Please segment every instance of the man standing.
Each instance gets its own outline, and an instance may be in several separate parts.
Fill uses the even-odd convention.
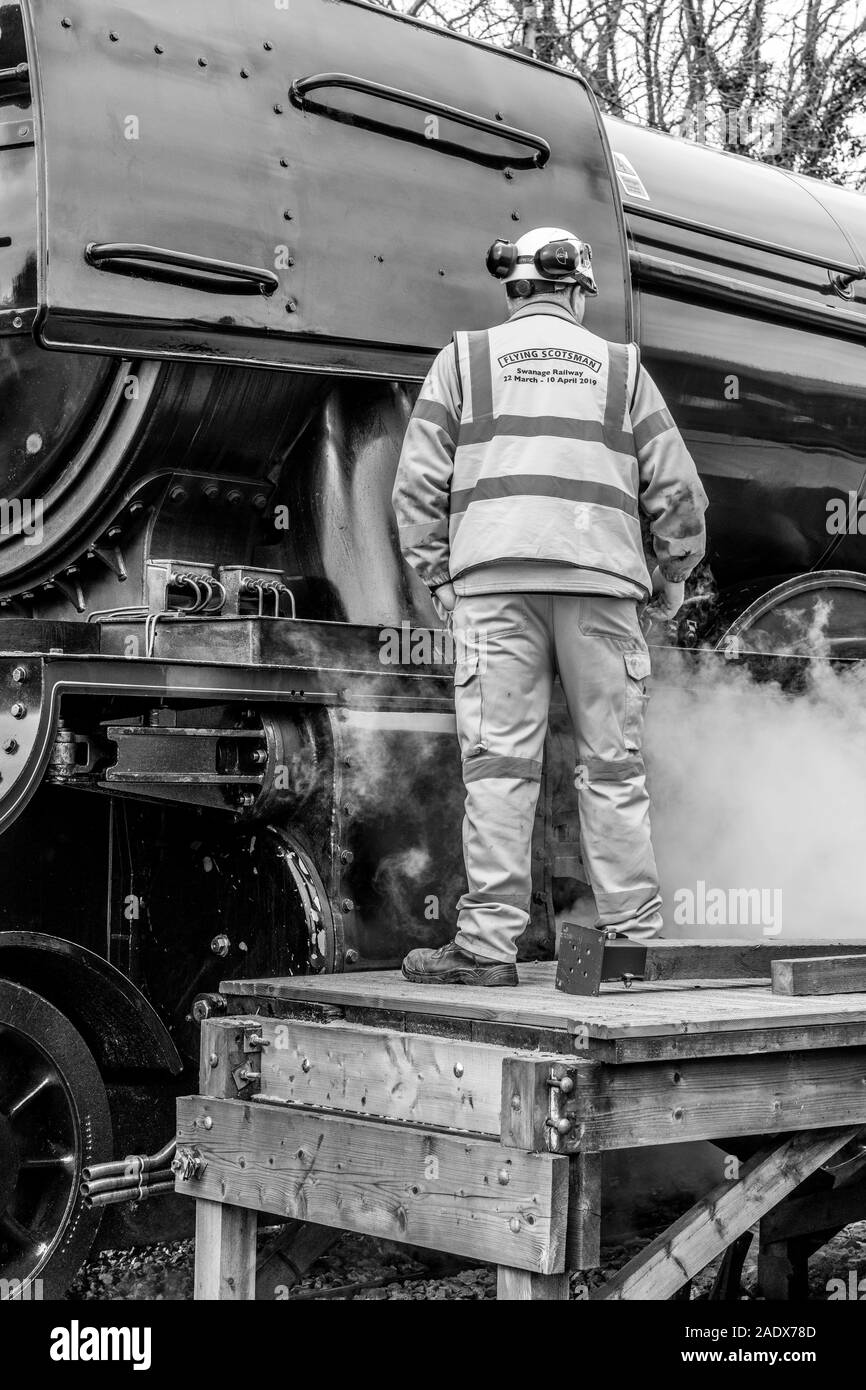
[[[672,617],[682,603],[683,582],[704,554],[706,498],[696,468],[655,384],[640,363],[637,346],[608,343],[582,327],[586,294],[596,295],[590,247],[566,229],[538,228],[513,242],[495,242],[488,254],[487,269],[506,284],[508,320],[490,330],[458,333],[432,364],[406,432],[393,495],[403,553],[431,589],[439,615],[452,621],[456,640],[455,707],[466,792],[463,843],[468,888],[459,901],[457,938],[442,949],[413,949],[402,964],[409,981],[498,986],[517,984],[517,942],[529,919],[532,832],[554,676],[559,673],[575,735],[581,846],[601,925],[640,939],[654,936],[663,925],[641,746],[650,658],[637,613],[654,590],[663,615]],[[649,577],[641,537],[640,512],[648,517],[658,569]]]

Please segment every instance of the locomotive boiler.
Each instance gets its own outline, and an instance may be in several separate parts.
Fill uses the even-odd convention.
[[[774,645],[829,595],[827,639],[838,656],[864,655],[866,568],[858,519],[866,481],[866,214],[858,195],[602,117],[582,79],[355,0],[297,0],[263,10],[251,0],[28,0],[0,5],[0,898],[0,1277],[62,1290],[96,1239],[98,1217],[78,1197],[81,1168],[160,1143],[173,1131],[173,1101],[222,978],[394,965],[408,948],[449,938],[460,888],[460,770],[453,727],[450,656],[425,590],[400,559],[389,500],[402,434],[427,365],[455,329],[497,322],[501,291],[483,273],[484,247],[535,223],[572,226],[592,244],[600,296],[588,306],[588,327],[614,341],[636,339],[694,454],[710,496],[710,547],[682,623],[683,643]],[[524,953],[551,954],[554,892],[577,856],[565,717],[554,711],[535,833],[533,910]],[[840,498],[854,524],[833,532],[827,515]]]

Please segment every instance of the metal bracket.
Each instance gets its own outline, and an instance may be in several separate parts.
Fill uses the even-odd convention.
[[[565,993],[582,996],[597,996],[602,982],[621,982],[627,987],[636,979],[643,979],[646,971],[647,947],[633,942],[626,936],[613,930],[581,925],[574,923],[564,923],[559,944],[556,989]]]

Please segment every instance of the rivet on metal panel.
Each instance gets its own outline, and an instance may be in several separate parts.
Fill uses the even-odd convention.
[[[349,948],[345,954],[345,962],[348,964],[356,964],[359,958],[359,952],[354,948]]]
[[[13,327],[17,329],[23,327],[23,319],[19,316],[15,316],[12,321]]]
[[[438,273],[440,277],[444,277],[446,272],[445,272],[444,268],[439,267]]]
[[[281,157],[279,162],[281,167],[285,168],[289,168],[289,162],[287,158]]]
[[[119,42],[119,34],[115,31],[110,31],[109,38],[111,42]]]
[[[240,77],[244,79],[249,78],[249,71],[243,68],[240,71]]]
[[[513,170],[506,168],[503,172],[506,180],[513,180],[514,176]]]
[[[269,52],[272,51],[273,45],[268,41],[264,41],[263,46],[264,50]]]
[[[284,220],[289,221],[293,220],[293,212],[288,209],[284,211],[283,216]]]
[[[207,59],[203,58],[204,57],[199,57],[197,61],[199,67],[203,68],[207,67],[208,63]]]
[[[3,746],[3,751],[7,754],[11,755],[17,752],[19,746],[17,740],[13,738],[9,738],[4,741]]]
[[[518,211],[514,210],[511,215],[512,220],[516,222],[520,220],[520,215]]]
[[[349,898],[344,898],[341,903],[341,907],[342,911],[349,913],[353,911],[355,906],[353,900]]]
[[[349,865],[353,862],[354,856],[352,851],[345,849],[340,852],[340,859],[343,864]]]
[[[154,45],[154,52],[158,55],[162,55],[164,52],[164,47],[158,43]]]
[[[504,121],[504,113],[498,110],[495,114],[495,119],[499,121]]]
[[[275,113],[279,115],[283,113],[283,107],[280,103],[275,103],[273,109]]]
[[[68,29],[72,27],[72,20],[67,17],[63,17],[60,22],[62,28]]]
[[[383,263],[384,261],[384,256],[380,254],[377,254],[375,258],[379,263]]]

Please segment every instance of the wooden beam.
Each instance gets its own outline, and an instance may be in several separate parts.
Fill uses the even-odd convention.
[[[246,1207],[546,1274],[564,1270],[568,1185],[568,1158],[521,1153],[484,1138],[468,1137],[251,1102],[185,1097],[178,1101],[178,1142],[198,1149],[206,1165],[200,1178],[177,1182],[177,1190],[191,1196]]]
[[[242,1301],[255,1299],[257,1215],[255,1211],[210,1200],[197,1199],[196,1206],[194,1300]]]
[[[841,939],[834,941],[806,940],[782,943],[769,940],[745,941],[735,939],[697,940],[671,938],[648,943],[646,982],[739,979],[769,979],[771,974],[772,963],[778,959],[815,958],[845,954],[866,956],[866,942],[863,938]]]
[[[497,1301],[568,1301],[570,1296],[568,1274],[538,1275],[525,1270],[511,1268],[500,1265],[497,1270]]]
[[[808,958],[775,960],[772,965],[772,987],[774,994],[789,996],[866,993],[866,955],[846,955],[822,958]]]
[[[592,1152],[581,1152],[571,1157],[565,1262],[568,1271],[583,1271],[598,1267],[601,1262],[602,1154]]]
[[[576,1087],[564,1102],[564,1116],[572,1121],[570,1131],[562,1137],[560,1153],[584,1149],[595,1151],[754,1134],[772,1134],[866,1122],[866,1048],[827,1049],[788,1055],[783,1053],[729,1058],[711,1058],[617,1066],[565,1063],[559,1068],[573,1075]],[[545,1147],[543,1120],[536,1123],[535,1142],[540,1152]]]
[[[843,1129],[797,1134],[774,1147],[765,1147],[744,1165],[736,1181],[725,1180],[649,1245],[608,1283],[591,1296],[600,1301],[625,1300],[661,1300],[670,1298],[687,1280],[692,1279],[744,1232],[782,1200],[793,1189],[854,1137],[860,1127],[850,1126]]]
[[[353,1024],[319,1024],[293,1020],[261,1019],[260,1033],[267,1044],[261,1052],[261,1100],[492,1136],[499,1136],[503,1060],[513,1055],[513,1050],[439,1036],[405,1033]]]

